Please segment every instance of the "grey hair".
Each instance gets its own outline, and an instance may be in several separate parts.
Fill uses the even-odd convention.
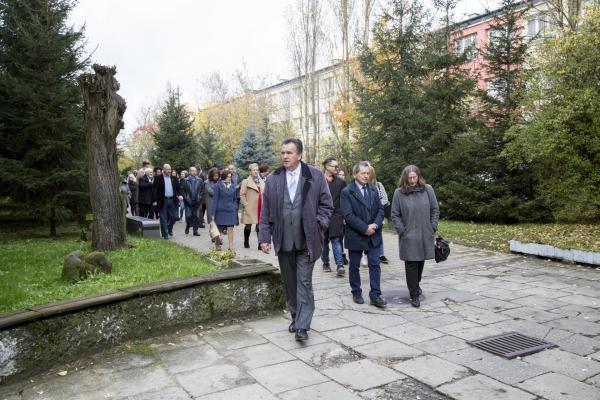
[[[363,167],[370,168],[371,164],[367,161],[360,161],[354,165],[352,169],[352,171],[353,175],[357,174],[360,170],[360,168],[365,168]]]

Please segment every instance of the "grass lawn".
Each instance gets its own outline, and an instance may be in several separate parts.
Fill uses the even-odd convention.
[[[50,239],[42,237],[49,231],[46,226],[37,228],[1,228],[0,233],[0,314],[36,305],[110,291],[120,288],[181,277],[199,275],[218,270],[218,268],[203,259],[194,251],[164,240],[129,237],[129,242],[137,247],[108,253],[108,258],[113,262],[113,271],[111,275],[99,274],[74,284],[66,283],[61,280],[63,257],[74,250],[90,251],[90,242],[79,242],[76,230],[72,226],[59,230],[59,239]]]
[[[504,225],[462,222],[441,220],[439,225],[438,234],[445,238],[460,241],[470,245],[475,245],[482,248],[505,252],[509,251],[509,240],[514,239],[524,242],[530,242],[550,245],[567,249],[574,249],[590,251],[600,251],[600,224],[526,224]]]

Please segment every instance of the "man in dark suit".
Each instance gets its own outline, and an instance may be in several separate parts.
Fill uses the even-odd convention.
[[[160,217],[161,236],[166,239],[173,235],[173,227],[178,217],[179,201],[182,200],[179,182],[171,176],[171,166],[168,164],[164,164],[161,175],[155,177],[153,187],[153,204],[159,211]]]
[[[185,210],[186,214],[185,218],[186,222],[185,235],[189,234],[189,229],[192,225],[194,236],[200,236],[198,229],[200,225],[200,212],[203,199],[204,189],[204,181],[199,177],[196,167],[192,166],[189,169],[190,175],[183,180],[181,184],[182,196],[186,206]]]
[[[332,198],[334,208],[328,228],[324,234],[324,245],[321,257],[324,272],[331,272],[329,253],[329,244],[330,242],[336,266],[337,275],[341,277],[345,275],[345,270],[343,260],[343,253],[342,240],[344,233],[344,223],[340,205],[341,191],[346,187],[346,183],[342,179],[337,176],[338,168],[337,159],[330,157],[323,161],[324,173]]]
[[[342,190],[341,205],[342,213],[346,223],[344,243],[349,252],[349,279],[354,302],[364,304],[362,293],[359,268],[363,252],[367,252],[370,282],[370,290],[369,295],[371,304],[382,309],[388,303],[381,297],[380,280],[381,271],[379,258],[382,244],[382,236],[381,229],[384,217],[384,213],[377,189],[369,185],[370,171],[370,164],[364,160],[353,166],[353,173],[354,181]]]
[[[143,175],[138,176],[139,200],[140,216],[143,217],[152,219],[154,216],[152,203],[153,201],[153,185],[154,177],[153,172],[151,168],[146,168]]]
[[[290,333],[295,332],[297,341],[307,340],[315,306],[312,282],[312,274],[315,262],[322,252],[323,244],[323,232],[327,229],[333,209],[331,197],[323,172],[301,161],[303,146],[299,139],[285,139],[281,147],[281,155],[283,166],[274,171],[266,181],[260,219],[259,242],[263,252],[270,253],[271,241],[279,261],[288,307],[293,320],[288,329]]]

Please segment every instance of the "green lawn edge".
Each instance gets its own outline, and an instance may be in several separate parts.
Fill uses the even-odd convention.
[[[210,263],[197,252],[170,241],[129,236],[128,241],[135,247],[109,252],[107,256],[113,263],[113,274],[97,274],[75,284],[68,283],[61,280],[63,257],[72,251],[81,250],[86,253],[91,251],[90,243],[78,241],[72,231],[57,239],[34,237],[24,238],[20,231],[12,235],[4,233],[0,235],[0,315],[38,305],[114,291],[123,288],[191,276],[197,276],[220,270],[220,268]]]

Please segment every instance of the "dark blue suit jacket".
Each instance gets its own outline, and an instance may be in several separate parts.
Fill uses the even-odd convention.
[[[369,191],[368,200],[364,198],[362,191],[354,181],[343,189],[341,195],[341,209],[346,225],[344,240],[345,247],[350,250],[367,250],[382,245],[382,235],[381,231],[384,217],[384,213],[377,189],[368,184]],[[370,237],[365,234],[369,224],[375,223],[378,227],[376,233]]]

